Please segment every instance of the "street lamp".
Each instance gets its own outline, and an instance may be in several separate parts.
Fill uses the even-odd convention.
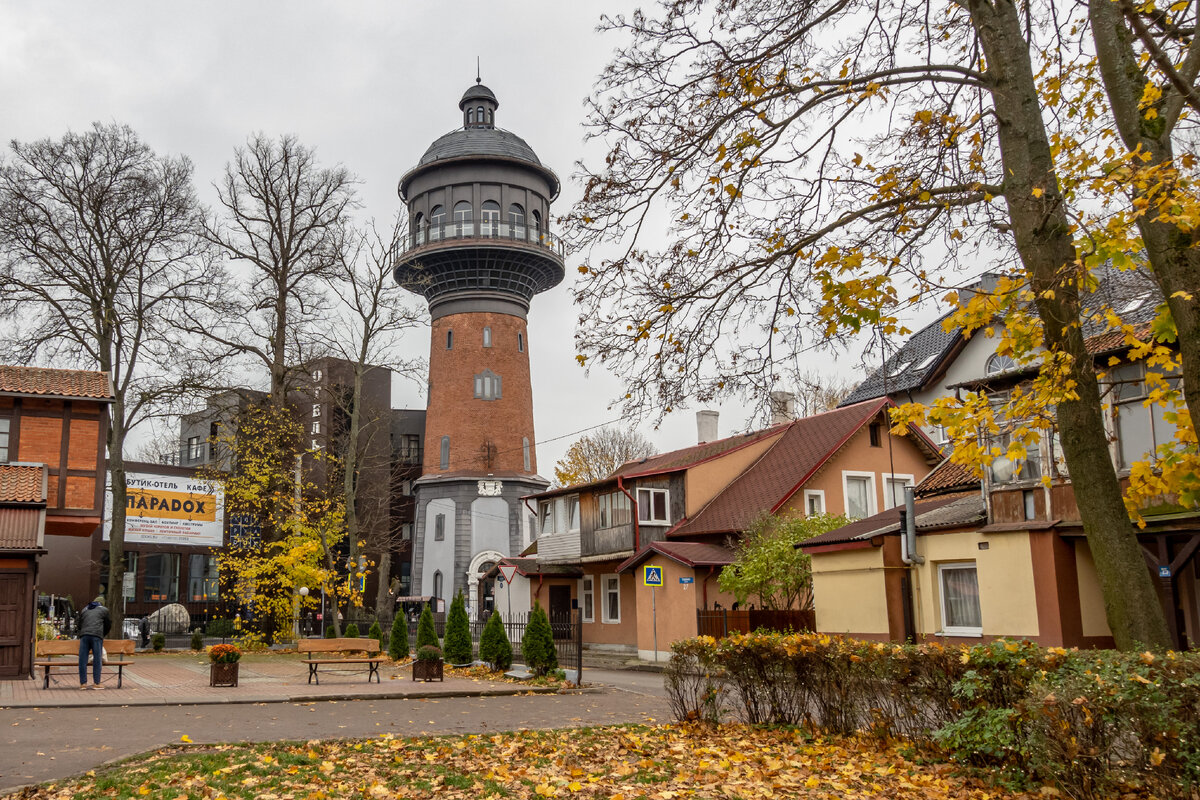
[[[310,621],[306,616],[304,631],[306,637],[311,635],[311,630]],[[308,587],[304,586],[299,588],[299,594],[302,599],[307,597],[309,593]],[[303,599],[299,605],[303,606]],[[298,615],[300,612],[299,607],[298,609]]]

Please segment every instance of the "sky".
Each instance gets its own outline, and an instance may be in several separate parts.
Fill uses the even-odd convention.
[[[341,162],[359,177],[363,214],[387,222],[400,209],[396,184],[435,138],[462,124],[457,99],[475,80],[477,56],[483,80],[498,96],[497,125],[519,134],[560,177],[564,189],[552,210],[563,215],[581,193],[570,177],[577,160],[598,155],[584,146],[584,101],[619,40],[595,31],[601,13],[630,12],[636,3],[565,1],[414,3],[361,0],[351,3],[281,1],[181,3],[145,2],[0,2],[0,140],[28,141],[83,130],[94,121],[127,123],[159,153],[187,155],[194,163],[196,184],[203,203],[215,204],[213,183],[234,151],[251,133],[294,134],[327,165]],[[570,282],[581,257],[568,256],[565,282],[535,298],[528,318],[539,472],[546,477],[582,429],[620,419],[607,404],[620,393],[616,378],[594,370],[588,376],[575,360]],[[671,413],[656,430],[645,423],[640,428],[662,452],[696,443],[694,407]],[[744,429],[753,412],[734,402],[720,407],[720,436]],[[397,407],[424,408],[421,386],[397,382],[392,403]],[[428,329],[407,337],[402,355],[428,356]]]

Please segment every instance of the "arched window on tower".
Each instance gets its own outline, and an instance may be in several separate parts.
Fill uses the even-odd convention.
[[[500,216],[500,207],[498,203],[489,200],[484,202],[481,209],[481,235],[488,236],[495,236],[499,234]]]
[[[487,109],[487,124],[492,125],[494,122],[494,115],[492,109]]]
[[[443,585],[443,576],[440,570],[435,572],[433,578],[433,596],[440,599],[442,597]]]
[[[446,349],[452,349],[453,345],[453,330],[447,330],[446,335]]]
[[[417,213],[414,220],[413,233],[413,245],[419,245],[424,243],[426,239],[425,232],[425,218],[421,213]]]
[[[489,326],[485,326],[482,331],[483,347],[488,348],[492,347],[492,331]]]
[[[525,350],[523,333],[518,332],[517,337],[518,348],[518,352],[523,353]]]
[[[534,210],[531,212],[532,220],[532,225],[534,229],[533,235],[539,239],[542,228],[540,211]]]
[[[479,124],[483,124],[485,119],[485,111],[483,106],[477,106],[476,113],[477,120]]]
[[[510,227],[510,235],[514,238],[521,239],[525,239],[525,213],[523,207],[518,204],[514,203],[509,206],[508,213],[508,223]]]
[[[465,201],[460,201],[454,207],[454,221],[459,236],[464,236],[473,234],[472,226],[473,218],[473,210],[471,204]]]
[[[440,469],[444,470],[449,469],[450,453],[450,437],[447,435],[443,435],[441,439],[440,450]]]
[[[444,237],[444,228],[446,221],[446,212],[444,206],[438,205],[431,210],[430,219],[429,241],[436,241]]]
[[[473,124],[475,120],[474,117],[474,110],[469,108],[467,110],[467,119],[466,121],[468,125]]]
[[[531,450],[529,438],[524,436],[522,440],[523,450],[523,458],[524,470],[527,472],[531,471]]]

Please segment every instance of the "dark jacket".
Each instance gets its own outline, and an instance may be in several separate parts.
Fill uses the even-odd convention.
[[[109,610],[100,603],[101,598],[97,598],[80,611],[77,618],[78,636],[90,635],[102,637],[108,634],[112,624],[111,616]]]

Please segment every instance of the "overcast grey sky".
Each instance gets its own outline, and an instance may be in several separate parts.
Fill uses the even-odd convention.
[[[522,136],[564,182],[555,211],[563,214],[580,194],[569,176],[583,153],[583,102],[618,41],[594,32],[600,14],[629,11],[636,3],[580,1],[413,3],[369,1],[348,3],[284,2],[27,2],[0,0],[0,137],[4,142],[54,137],[98,121],[129,123],[156,151],[190,156],[200,197],[211,206],[215,197],[211,185],[234,150],[251,132],[294,133],[327,164],[342,162],[360,177],[364,213],[385,222],[399,209],[396,182],[436,137],[461,124],[457,100],[475,78],[476,55],[481,59],[483,80],[499,97],[497,124]],[[547,477],[574,437],[557,438],[616,417],[606,406],[619,390],[614,378],[594,372],[588,378],[574,360],[573,319],[568,287],[580,259],[568,259],[566,283],[535,298],[529,322],[540,472]],[[658,430],[642,429],[663,451],[695,443],[694,407],[671,415]],[[719,424],[722,436],[742,428],[751,414],[745,409],[726,405]],[[393,400],[397,406],[424,407],[424,400],[417,386],[403,386]],[[407,342],[413,354],[428,355],[427,329]]]

